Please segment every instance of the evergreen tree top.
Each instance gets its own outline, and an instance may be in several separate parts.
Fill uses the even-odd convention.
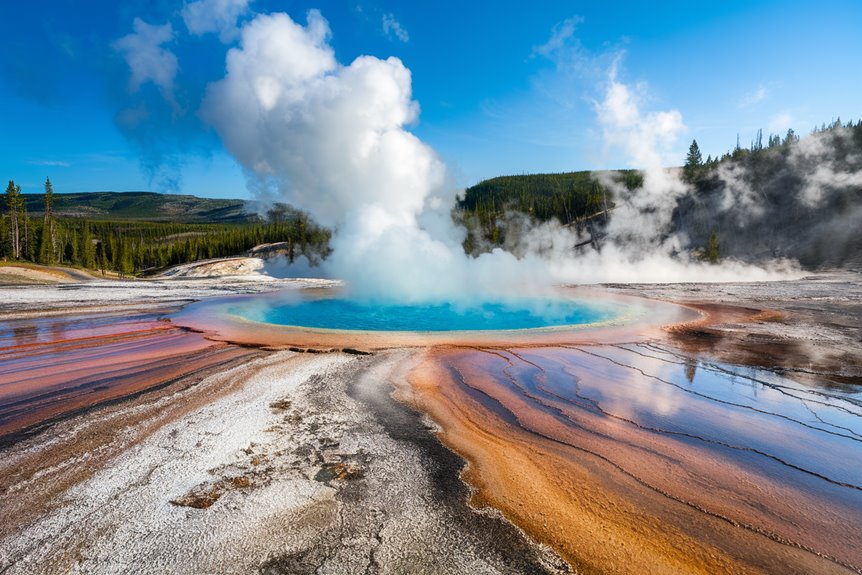
[[[686,160],[686,166],[693,167],[697,167],[703,165],[703,158],[696,140],[693,140],[691,145],[690,145]]]

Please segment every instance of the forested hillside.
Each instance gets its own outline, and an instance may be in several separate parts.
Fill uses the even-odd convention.
[[[800,139],[791,131],[784,135],[759,136],[747,147],[737,146],[719,158],[702,158],[697,142],[693,142],[681,173],[689,191],[676,197],[671,221],[659,233],[679,236],[687,250],[713,262],[728,257],[753,262],[779,257],[795,258],[807,267],[838,266],[862,267],[862,122],[843,124],[839,119]],[[0,208],[0,259],[76,266],[126,275],[153,272],[169,266],[209,258],[238,255],[261,243],[286,242],[289,261],[301,254],[315,261],[327,256],[330,232],[314,224],[305,214],[278,203],[261,216],[247,202],[139,192],[55,195],[49,180],[43,194],[25,194],[10,180]],[[473,256],[496,246],[512,247],[515,236],[535,224],[555,220],[579,234],[572,244],[600,249],[605,241],[621,241],[605,234],[619,204],[629,192],[637,194],[644,181],[640,172],[631,170],[615,172],[579,172],[496,177],[466,189],[452,216],[468,228],[464,249]]]
[[[837,120],[800,139],[791,131],[782,137],[770,136],[765,143],[760,136],[747,148],[738,147],[718,160],[700,161],[696,141],[692,145],[684,173],[694,190],[679,200],[674,216],[674,230],[686,234],[692,246],[704,246],[713,232],[718,238],[721,255],[754,262],[776,257],[787,257],[798,260],[806,267],[862,266],[862,122],[844,124]]]
[[[862,267],[862,122],[846,123],[837,120],[800,139],[792,130],[783,135],[757,136],[747,148],[739,145],[720,157],[703,159],[696,142],[692,143],[681,177],[689,186],[689,191],[676,199],[671,222],[662,233],[678,235],[690,251],[712,261],[730,257],[754,263],[781,256],[796,259],[806,267],[843,266]],[[637,171],[583,172],[497,177],[468,188],[454,215],[469,227],[464,249],[473,254],[507,244],[507,233],[524,231],[511,223],[525,217],[535,223],[555,219],[564,225],[576,227],[594,248],[601,249],[606,224],[614,217],[614,207],[619,200],[613,190],[636,190],[643,180]]]
[[[313,223],[307,216],[285,205],[275,204],[263,216],[248,211],[246,203],[240,200],[222,200],[143,193],[109,193],[54,195],[52,183],[47,179],[44,194],[22,194],[14,181],[9,181],[0,212],[0,260],[74,266],[123,275],[137,275],[161,270],[168,266],[205,259],[239,255],[259,244],[285,242],[288,260],[302,254],[312,262],[328,256],[330,233]]]
[[[59,217],[118,220],[122,219],[156,221],[176,223],[252,223],[262,221],[250,203],[242,200],[202,198],[186,195],[163,194],[151,192],[87,192],[89,193],[55,194],[53,202],[53,213]],[[40,193],[22,194],[27,211],[34,216],[41,216],[44,212],[44,195]]]
[[[515,176],[503,176],[483,181],[465,191],[463,198],[459,198],[456,217],[468,227],[468,235],[465,245],[466,252],[474,254],[481,250],[480,246],[488,242],[492,245],[504,245],[510,224],[507,214],[514,213],[525,214],[539,222],[555,219],[564,225],[581,227],[594,223],[599,226],[605,219],[607,212],[614,204],[613,190],[606,183],[602,183],[603,176],[615,180],[630,190],[642,184],[641,175],[632,169],[618,172],[595,173],[587,171],[553,174],[542,174]]]

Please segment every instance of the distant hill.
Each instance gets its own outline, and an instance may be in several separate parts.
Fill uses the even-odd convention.
[[[464,196],[458,200],[458,209],[454,216],[467,227],[467,237],[464,243],[465,251],[474,256],[495,246],[510,249],[522,231],[519,226],[527,225],[511,215],[522,213],[534,221],[543,222],[554,219],[566,226],[574,226],[581,230],[588,229],[594,237],[602,236],[602,229],[608,220],[608,213],[614,206],[614,193],[601,181],[615,180],[630,190],[642,186],[642,175],[633,169],[611,172],[587,171],[495,177],[481,182],[465,190]]]
[[[541,222],[556,217],[562,224],[569,224],[608,207],[611,200],[610,193],[599,181],[603,175],[610,176],[611,172],[600,172],[581,171],[563,173],[502,176],[483,181],[467,189],[463,198],[459,199],[459,208],[475,214],[507,209],[531,215]],[[641,185],[642,179],[639,173],[633,170],[613,171],[613,177],[622,181],[630,189]]]
[[[330,232],[314,223],[309,216],[285,204],[267,204],[235,199],[214,199],[145,192],[100,192],[53,195],[53,218],[44,217],[44,194],[21,194],[27,209],[26,219],[20,208],[19,197],[13,192],[5,194],[0,211],[0,261],[25,262],[78,267],[124,275],[143,275],[155,273],[170,266],[203,260],[241,255],[261,244],[280,245],[278,253],[291,262],[300,255],[313,264],[329,255]]]
[[[783,139],[771,135],[765,145],[759,136],[750,149],[736,149],[720,158],[698,159],[697,165],[682,170],[691,190],[675,200],[673,216],[663,234],[678,234],[695,253],[706,251],[711,235],[717,239],[719,256],[757,263],[780,256],[795,259],[807,268],[848,267],[862,270],[862,122],[843,124],[838,120],[801,139],[791,132]],[[506,176],[486,180],[466,190],[455,215],[469,228],[464,250],[475,255],[499,246],[508,249],[516,245],[518,236],[535,223],[555,219],[564,225],[576,227],[587,240],[582,243],[600,249],[618,201],[611,187],[619,191],[621,186],[608,186],[611,177],[632,191],[641,185],[641,175],[636,171],[584,172]],[[642,209],[648,221],[649,207]]]
[[[254,223],[262,220],[255,211],[253,203],[246,200],[201,198],[189,195],[178,195],[147,192],[87,192],[89,193],[54,194],[54,210],[56,215],[60,217],[86,218],[92,220],[132,220],[177,223]],[[22,194],[25,200],[28,212],[33,216],[41,214],[44,209],[44,196],[40,194]]]
[[[862,269],[862,121],[843,125],[837,120],[832,124],[800,139],[791,133],[783,143],[773,136],[767,146],[755,142],[753,149],[737,149],[721,160],[705,164],[694,173],[693,191],[677,201],[672,229],[687,236],[691,246],[705,246],[711,233],[716,232],[721,248],[721,256],[756,262],[780,256],[796,259],[806,268],[837,267]]]

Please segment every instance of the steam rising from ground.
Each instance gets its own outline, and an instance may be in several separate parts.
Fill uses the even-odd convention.
[[[831,127],[796,140],[791,133],[784,141],[752,154],[742,150],[735,161],[722,162],[707,183],[705,192],[686,198],[686,207],[680,212],[695,235],[700,228],[702,235],[694,241],[704,242],[703,234],[711,228],[721,232],[723,254],[744,256],[750,261],[782,256],[792,258],[812,267],[829,266],[862,267],[862,238],[858,233],[862,212],[862,125],[844,126],[836,121]]]
[[[651,253],[664,253],[677,250],[679,246],[675,237],[669,240],[665,238],[677,200],[688,191],[675,170],[669,170],[664,167],[673,164],[672,147],[685,127],[680,113],[675,110],[641,114],[638,94],[617,79],[616,63],[610,71],[604,100],[595,105],[599,121],[602,126],[606,145],[623,149],[634,165],[643,171],[643,183],[640,188],[630,191],[609,173],[601,177],[604,185],[614,191],[614,195],[622,200],[610,221],[609,236],[618,247],[634,247],[636,256],[646,256]]]
[[[334,228],[333,253],[326,264],[335,276],[346,279],[358,295],[404,299],[447,299],[458,293],[495,292],[504,285],[523,289],[531,284],[513,255],[500,251],[471,261],[462,251],[464,232],[453,225],[450,215],[455,193],[446,186],[446,169],[433,151],[405,128],[418,118],[419,106],[412,98],[410,72],[397,58],[381,59],[363,55],[346,66],[338,63],[328,42],[330,32],[327,21],[316,11],[311,11],[303,27],[284,14],[260,15],[243,28],[241,45],[227,53],[227,77],[211,86],[204,104],[204,116],[216,127],[227,148],[258,181],[276,189],[289,203],[308,211],[321,224]]]
[[[791,149],[790,164],[798,168],[804,181],[801,197],[803,203],[809,207],[814,207],[821,203],[825,195],[837,188],[839,189],[851,187],[862,188],[862,157],[854,155],[839,157],[838,148],[852,149],[852,145],[849,141],[853,136],[847,129],[839,129],[829,133],[819,133],[800,140]]]
[[[607,77],[603,97],[594,105],[607,147],[623,149],[633,166],[643,170],[643,186],[630,191],[611,174],[601,174],[602,183],[613,190],[616,204],[600,251],[573,249],[586,239],[557,223],[523,225],[515,245],[471,257],[461,247],[467,231],[452,222],[456,191],[436,153],[408,130],[419,118],[419,104],[413,100],[411,73],[399,59],[362,56],[347,64],[336,61],[328,22],[316,9],[308,12],[304,26],[282,13],[252,15],[249,0],[197,0],[187,3],[181,15],[188,33],[195,37],[215,33],[228,46],[225,77],[208,85],[198,116],[217,131],[225,147],[247,171],[250,191],[263,198],[283,200],[308,213],[319,223],[334,230],[331,253],[322,275],[346,279],[356,296],[407,301],[522,296],[542,293],[559,283],[761,280],[786,277],[787,265],[753,267],[729,261],[717,267],[692,260],[687,236],[672,233],[672,217],[680,199],[690,192],[676,171],[664,168],[679,161],[671,152],[685,127],[679,111],[644,112],[638,87],[618,80],[618,58]],[[136,18],[133,32],[113,44],[129,66],[131,93],[143,102],[150,102],[146,84],[162,96],[161,108],[133,106],[117,115],[129,138],[139,144],[151,173],[188,146],[182,126],[200,137],[186,109],[193,109],[176,84],[182,67],[169,47],[182,31],[182,27],[150,25]],[[180,132],[176,151],[159,143],[170,139],[159,130],[158,118],[168,117],[169,133]],[[750,193],[739,173],[739,180],[738,193]],[[807,196],[817,201],[816,181]]]
[[[579,239],[573,231],[549,224],[532,229],[522,239],[518,256],[499,249],[475,258],[465,255],[461,245],[466,232],[453,224],[450,213],[456,197],[437,154],[406,129],[418,118],[419,106],[412,98],[410,72],[398,58],[359,57],[348,65],[339,64],[329,43],[330,28],[320,12],[311,10],[303,27],[285,14],[259,15],[242,28],[240,46],[228,51],[226,78],[209,86],[202,115],[215,126],[226,147],[262,187],[276,190],[288,202],[311,213],[319,223],[334,228],[333,253],[326,263],[330,275],[347,280],[357,296],[405,300],[453,300],[468,294],[503,297],[541,292],[558,282],[688,281],[777,278],[780,273],[736,264],[718,267],[692,263],[682,250],[685,239],[667,235],[676,200],[688,190],[675,171],[662,167],[674,163],[667,153],[684,127],[679,111],[641,113],[637,94],[617,80],[616,67],[611,71],[604,100],[595,105],[608,145],[624,148],[635,164],[644,168],[644,186],[632,192],[610,180],[623,202],[609,225],[610,240],[602,251],[576,255],[572,248]]]

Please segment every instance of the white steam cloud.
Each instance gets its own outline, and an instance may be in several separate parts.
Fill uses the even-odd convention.
[[[741,164],[734,162],[726,162],[720,164],[716,171],[716,175],[724,184],[720,208],[725,212],[734,210],[747,219],[756,219],[763,215],[764,207],[762,194],[749,183],[750,176],[749,171]]]
[[[781,167],[782,171],[772,174],[772,181],[756,183],[754,171],[743,162],[727,162],[719,165],[716,174],[724,186],[721,207],[723,211],[734,210],[742,218],[749,220],[755,219],[763,215],[766,188],[785,178],[792,179],[784,193],[808,208],[817,208],[835,190],[862,188],[862,156],[842,154],[841,150],[853,149],[852,134],[846,127],[832,130],[814,133],[796,140],[786,149],[774,150],[772,154],[786,154],[787,160]]]
[[[833,125],[799,139],[790,130],[782,143],[771,139],[768,147],[752,152],[741,150],[734,152],[735,159],[723,160],[714,172],[710,173],[707,189],[686,198],[689,228],[702,237],[706,228],[721,230],[723,254],[745,256],[749,261],[781,256],[795,259],[808,267],[859,267],[862,263],[862,241],[858,233],[862,194],[862,154],[858,152],[862,126],[842,126],[836,121]]]
[[[400,41],[405,43],[409,41],[409,34],[399,21],[395,18],[393,14],[389,13],[384,15],[382,18],[382,25],[384,33],[389,36],[397,38]]]
[[[173,103],[173,86],[178,66],[177,58],[174,54],[161,46],[173,39],[174,33],[170,23],[162,25],[151,25],[138,18],[134,18],[133,27],[134,32],[123,37],[114,42],[113,47],[116,51],[123,55],[131,71],[130,88],[132,92],[137,91],[145,82],[151,82],[160,88],[165,99]]]
[[[610,70],[604,101],[595,104],[599,122],[602,127],[606,145],[623,150],[633,166],[643,171],[643,186],[631,192],[607,174],[603,179],[603,184],[613,190],[621,201],[610,222],[609,234],[613,239],[641,248],[658,249],[670,223],[677,200],[688,191],[676,172],[665,167],[673,164],[672,147],[685,128],[681,114],[675,110],[642,114],[638,94],[617,79],[617,63]]]
[[[609,72],[604,97],[595,107],[606,145],[622,150],[632,165],[640,168],[643,181],[639,188],[628,190],[616,173],[600,173],[598,177],[602,184],[613,191],[617,204],[609,221],[600,251],[589,250],[573,255],[572,246],[584,238],[573,238],[574,232],[555,223],[546,224],[527,234],[523,251],[541,254],[556,281],[576,283],[647,283],[753,281],[784,279],[797,274],[798,267],[785,260],[758,267],[735,261],[726,261],[717,266],[694,259],[687,249],[688,239],[672,233],[672,217],[678,200],[691,190],[680,179],[680,170],[664,167],[674,163],[673,146],[685,128],[681,115],[677,110],[643,113],[640,94],[642,86],[633,87],[619,81],[616,63]]]
[[[236,21],[248,11],[250,0],[196,0],[186,4],[183,8],[181,13],[184,23],[191,34],[198,36],[208,33],[218,32],[221,41],[226,43],[235,39],[239,34]]]
[[[449,214],[455,195],[446,191],[446,169],[433,151],[405,128],[418,117],[418,105],[412,98],[410,73],[398,58],[380,59],[363,55],[345,67],[337,62],[328,41],[330,29],[318,11],[309,11],[306,26],[298,25],[285,14],[260,15],[243,28],[240,48],[230,50],[227,57],[227,77],[211,86],[204,104],[204,116],[216,127],[229,151],[258,179],[274,184],[288,202],[310,212],[317,222],[336,230],[329,265],[361,295],[404,299],[449,297],[468,283],[467,258],[460,246],[464,233],[453,226]],[[501,251],[494,258],[515,260]],[[469,278],[482,278],[481,265],[474,266],[478,274]]]
[[[862,159],[856,157],[846,158],[840,162],[836,152],[836,144],[840,144],[840,139],[851,138],[848,131],[838,130],[833,134],[817,134],[801,139],[791,149],[790,162],[804,174],[804,186],[800,197],[809,208],[818,205],[828,192],[835,188],[862,187],[862,172],[859,168]]]
[[[348,65],[338,63],[329,42],[330,28],[320,12],[311,10],[303,27],[285,14],[259,15],[242,28],[240,45],[227,53],[227,77],[209,86],[202,114],[217,130],[229,150],[259,184],[277,189],[286,201],[311,213],[316,221],[335,230],[326,272],[346,280],[356,296],[405,300],[434,300],[531,294],[561,282],[690,281],[773,278],[777,273],[738,264],[710,266],[689,261],[682,249],[683,239],[667,235],[675,200],[687,191],[675,171],[665,169],[669,152],[684,125],[679,111],[642,113],[636,92],[617,80],[616,67],[611,71],[604,100],[595,105],[608,145],[622,148],[636,166],[645,168],[643,187],[632,192],[610,180],[622,201],[610,223],[609,240],[600,252],[575,255],[573,247],[580,237],[555,223],[530,229],[514,254],[498,249],[475,258],[466,256],[461,246],[466,231],[451,222],[454,193],[447,185],[446,169],[434,152],[406,128],[418,118],[419,106],[412,98],[410,72],[399,59],[361,56]]]

